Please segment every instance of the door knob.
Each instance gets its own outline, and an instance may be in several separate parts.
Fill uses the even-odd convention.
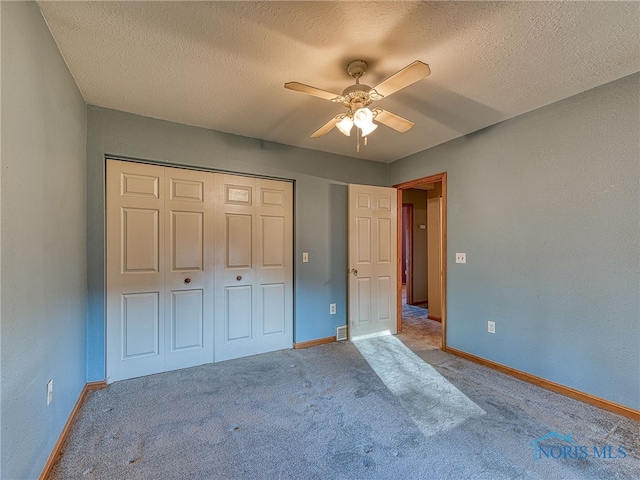
[[[185,284],[189,284],[191,281],[191,279],[189,278],[185,278],[184,281]]]
[[[358,270],[356,269],[352,269],[351,272],[354,276],[357,276],[358,274]]]
[[[241,281],[242,280],[242,276],[240,275],[239,274],[236,278],[237,281]]]

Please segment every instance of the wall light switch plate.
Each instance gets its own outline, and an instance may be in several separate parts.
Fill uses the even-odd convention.
[[[309,260],[308,256],[308,252],[303,252],[302,257],[302,259],[303,263],[307,263]]]
[[[496,334],[495,333],[495,322],[491,321],[488,321],[488,333]]]
[[[456,253],[456,263],[465,264],[466,264],[466,253]]]

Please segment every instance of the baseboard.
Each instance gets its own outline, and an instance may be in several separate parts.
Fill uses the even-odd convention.
[[[294,349],[300,349],[312,347],[325,344],[332,343],[336,341],[336,336],[331,336],[333,337],[329,337],[303,342],[293,344]]]
[[[449,347],[442,349],[446,352],[501,372],[532,384],[595,406],[629,418],[640,422],[640,411],[610,401],[545,379],[474,355]]]
[[[426,317],[431,320],[437,321],[438,322],[442,322],[442,321],[441,317],[437,317],[429,315]]]
[[[55,445],[40,475],[39,480],[44,480],[48,479],[55,465],[62,453],[62,449],[69,433],[85,400],[86,396],[89,391],[99,390],[106,387],[106,381],[97,381],[95,382],[89,382],[85,384],[73,409]]]

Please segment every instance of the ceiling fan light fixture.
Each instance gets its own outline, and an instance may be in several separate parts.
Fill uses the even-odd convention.
[[[371,123],[371,124],[361,127],[362,137],[365,137],[378,128],[378,125]]]
[[[363,138],[372,132],[379,126],[373,123],[373,115],[372,111],[368,108],[364,107],[357,110],[354,115],[354,122],[357,127],[361,129]]]
[[[354,122],[358,127],[362,128],[362,126],[372,122],[373,118],[373,112],[368,108],[364,107],[356,110],[354,114]]]
[[[340,131],[342,133],[346,136],[350,136],[350,132],[354,124],[353,120],[348,116],[345,116],[344,118],[337,123],[336,122],[336,126]]]

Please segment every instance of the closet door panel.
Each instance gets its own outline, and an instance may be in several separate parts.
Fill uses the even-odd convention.
[[[107,382],[160,372],[164,370],[164,254],[164,193],[162,189],[164,178],[164,168],[121,161],[109,160],[107,164],[106,204],[107,268],[106,310],[107,336],[106,346],[107,368]]]
[[[213,362],[213,307],[214,289],[213,197],[213,173],[165,167],[165,262],[168,268],[165,277],[165,370],[171,370]]]
[[[292,285],[292,246],[293,238],[292,221],[293,189],[291,183],[223,175],[216,178],[216,212],[220,212],[216,224],[216,246],[223,249],[216,252],[217,264],[222,266],[216,275],[216,286],[224,285],[224,292],[216,293],[216,361],[292,347],[293,310]]]

